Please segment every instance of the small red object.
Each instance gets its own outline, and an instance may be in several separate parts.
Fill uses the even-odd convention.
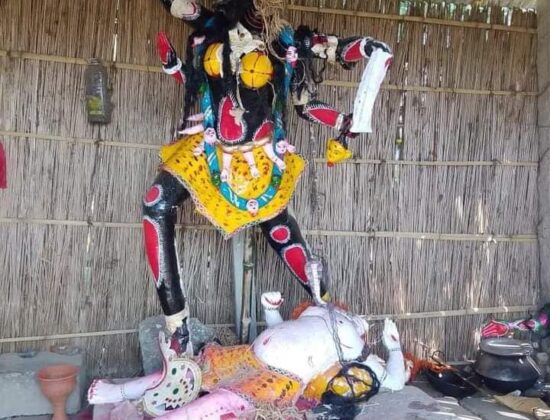
[[[507,335],[510,331],[510,327],[503,322],[492,320],[482,328],[481,334],[482,338],[497,337],[503,337]]]
[[[0,189],[4,189],[7,188],[7,169],[6,156],[2,145],[0,142]]]
[[[157,35],[157,51],[160,58],[163,64],[167,64],[169,55],[175,51],[167,36],[165,32],[159,32]]]

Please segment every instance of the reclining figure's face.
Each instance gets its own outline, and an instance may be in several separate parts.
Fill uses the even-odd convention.
[[[245,15],[253,6],[253,0],[217,0],[215,3],[215,10],[225,16],[228,21],[235,24],[241,20]]]

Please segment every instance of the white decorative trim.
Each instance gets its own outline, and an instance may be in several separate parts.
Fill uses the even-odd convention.
[[[222,116],[222,112],[225,100],[229,100],[232,106],[232,110],[236,110],[238,105],[236,100],[233,95],[229,95],[220,100],[217,122],[217,131],[219,135],[220,140],[224,143],[228,143],[230,145],[242,142],[246,137],[248,127],[243,114],[243,117],[239,122],[242,128],[242,135],[238,139],[232,140],[226,139],[222,134],[221,130]],[[237,123],[237,120],[234,116],[235,120]]]
[[[163,271],[163,265],[161,261],[161,251],[163,242],[160,233],[160,228],[158,223],[154,220],[148,216],[144,216],[142,220],[149,222],[154,228],[156,232],[157,240],[157,253],[158,275],[158,279],[153,276],[156,288],[158,289],[164,282],[165,269]]]
[[[267,138],[268,142],[271,138],[270,136],[268,137],[264,137],[257,139],[257,137],[262,128],[267,124],[271,124],[272,128],[272,134],[275,127],[275,125],[273,121],[266,118],[262,122],[255,131],[252,137],[252,141],[255,143],[262,141],[263,143]],[[262,145],[265,144],[264,142]]]
[[[162,198],[163,194],[163,190],[161,185],[155,184],[147,191],[146,196],[143,201],[144,205],[148,207],[151,207],[158,203]],[[157,188],[158,190],[158,195],[155,199],[151,201],[147,201],[147,195],[152,188]]]
[[[307,278],[305,280],[300,278],[292,266],[289,262],[286,257],[286,252],[287,252],[292,249],[297,248],[301,249],[303,251],[306,258],[306,263],[307,261],[307,253],[305,249],[301,244],[298,243],[287,246],[281,251],[281,256],[283,260],[287,266],[291,271],[299,280],[300,282],[304,284],[309,285],[309,282]],[[305,266],[304,268],[304,273],[305,271]]]
[[[345,61],[346,62],[348,62],[347,56],[350,50],[356,46],[358,43],[360,46],[360,51],[361,55],[365,58],[367,58],[364,49],[366,42],[369,38],[359,38],[355,40],[346,45],[342,51],[341,55],[341,59]]]
[[[289,227],[285,225],[277,225],[270,230],[269,234],[271,239],[277,243],[281,244],[285,244],[289,242],[291,238],[291,232]],[[277,240],[273,235],[274,231],[280,229],[286,229],[288,236],[286,240]]]
[[[343,119],[343,114],[339,113],[329,105],[322,103],[315,103],[313,104],[306,104],[304,107],[304,112],[311,121],[316,123],[330,127],[337,128],[338,123],[341,116]],[[325,121],[322,120],[310,112],[317,110],[323,110],[335,112],[339,114],[339,115],[334,126],[332,126]]]
[[[164,73],[168,74],[169,75],[173,75],[177,73],[181,70],[182,66],[182,62],[180,58],[177,58],[177,62],[176,65],[169,67],[163,66],[162,68]]]

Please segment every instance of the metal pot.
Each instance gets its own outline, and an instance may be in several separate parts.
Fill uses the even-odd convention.
[[[424,373],[431,385],[442,394],[460,399],[473,395],[477,390],[472,384],[464,380],[462,376],[452,370],[448,370],[440,372],[435,372],[427,368]],[[471,377],[472,373],[471,372],[467,379],[469,381],[474,378]]]
[[[533,386],[542,373],[531,356],[534,350],[529,342],[506,338],[491,338],[481,342],[480,347],[474,367],[475,372],[481,377],[488,388],[500,393],[507,393],[517,390],[523,391]]]

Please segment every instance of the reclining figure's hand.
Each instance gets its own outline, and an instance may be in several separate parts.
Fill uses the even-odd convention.
[[[284,300],[280,292],[267,292],[262,294],[261,299],[261,303],[263,307],[266,321],[268,327],[270,328],[284,321],[283,320],[279,312],[279,309]]]
[[[395,323],[391,320],[387,318],[384,323],[383,338],[383,342],[385,346],[388,351],[396,351],[401,350],[401,346],[399,334],[398,330]]]
[[[261,304],[265,310],[278,310],[284,300],[282,297],[281,293],[277,291],[278,292],[266,292],[261,295]]]

